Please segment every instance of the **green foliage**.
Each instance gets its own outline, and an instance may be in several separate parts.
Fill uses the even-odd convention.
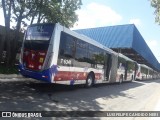
[[[151,6],[155,8],[154,14],[156,15],[155,18],[155,22],[159,24],[160,24],[160,0],[151,0]]]
[[[63,25],[69,28],[69,27],[73,27],[74,23],[78,20],[78,17],[75,12],[78,8],[79,10],[81,5],[82,5],[81,0],[0,0],[0,8],[3,9],[5,25],[6,29],[6,34],[5,39],[7,42],[7,48],[6,46],[7,52],[7,61],[6,59],[7,66],[13,66],[15,61],[15,57],[18,50],[19,49],[18,42],[20,39],[20,31],[24,31],[25,30],[24,28],[28,26],[28,21],[30,21],[30,24],[37,23],[42,23],[47,22],[54,23],[58,22]],[[10,24],[13,20],[15,22],[14,25],[16,25],[11,27],[15,29],[15,34],[12,42],[11,44],[10,35]],[[1,42],[0,40],[0,44],[5,44]]]
[[[12,27],[15,29],[19,31],[20,31],[21,27],[22,24],[24,28],[25,26],[26,28],[28,22],[26,21],[30,21],[31,23],[29,24],[36,23],[41,23],[48,22],[53,23],[58,22],[63,25],[67,27],[73,27],[74,24],[77,20],[78,22],[78,17],[75,12],[76,10],[80,9],[80,7],[82,4],[81,0],[6,0],[6,5],[11,2],[12,6],[11,10],[12,8],[11,21],[13,21],[14,20],[16,24]],[[0,2],[0,8],[2,8],[2,3],[1,5],[2,0]],[[6,11],[8,11],[8,6],[6,6]]]
[[[18,67],[16,66],[11,67],[7,67],[3,64],[0,64],[0,74],[18,74]]]
[[[12,19],[16,22],[16,26],[14,28],[18,31],[22,30],[21,29],[21,25],[23,25],[24,28],[25,26],[26,28],[27,24],[25,20],[29,20],[29,16],[35,11],[35,5],[36,7],[35,2],[36,1],[38,0],[14,0],[12,3],[12,10],[13,8]]]
[[[37,23],[44,22],[48,22],[53,23],[58,22],[63,25],[67,27],[73,27],[74,23],[78,20],[78,17],[75,12],[78,9],[80,9],[81,3],[82,5],[81,0],[40,0],[36,3],[37,7],[36,5],[36,10],[32,16],[33,17],[37,17]]]

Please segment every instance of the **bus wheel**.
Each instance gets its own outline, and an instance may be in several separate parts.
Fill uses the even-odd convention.
[[[119,83],[120,85],[123,81],[123,75],[121,75],[119,79]]]
[[[86,80],[86,85],[84,85],[88,88],[92,86],[93,84],[94,78],[93,80],[93,75],[91,74],[89,74]]]

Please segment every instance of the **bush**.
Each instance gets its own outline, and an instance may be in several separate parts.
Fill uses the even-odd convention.
[[[3,64],[0,64],[0,74],[18,74],[19,73],[18,70],[18,66],[15,65],[14,67],[7,67]]]

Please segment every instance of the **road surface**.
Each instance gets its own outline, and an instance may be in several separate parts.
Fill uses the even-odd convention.
[[[79,111],[160,111],[160,80],[137,81],[119,84],[111,84],[97,85],[94,87],[87,89],[82,86],[75,86],[71,89],[69,86],[52,84],[40,83],[34,80],[24,79],[22,78],[18,79],[0,79],[0,110],[3,111],[54,111],[58,110],[67,111],[71,110],[74,111],[78,110]],[[106,118],[102,117],[100,118],[94,118],[94,119],[98,120],[102,119],[107,120],[156,120],[160,119],[160,118],[149,118],[141,117],[143,118],[136,117],[132,118],[132,117],[127,118],[125,117],[118,117]],[[47,118],[50,120],[56,118]],[[82,118],[74,118],[77,119],[84,119]],[[92,120],[92,118],[86,118]]]

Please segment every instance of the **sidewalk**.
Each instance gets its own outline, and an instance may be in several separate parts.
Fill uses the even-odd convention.
[[[43,81],[39,81],[32,78],[28,78],[21,76],[23,75],[17,74],[0,74],[0,82],[27,82],[25,81],[30,82],[38,83]]]
[[[0,74],[0,79],[4,79],[17,78],[23,78],[23,76],[19,74]]]
[[[155,106],[154,110],[152,111],[158,111],[159,114],[160,109],[160,99],[159,99]],[[160,117],[152,117],[148,120],[160,120]],[[159,116],[160,116],[160,115],[159,115]]]

